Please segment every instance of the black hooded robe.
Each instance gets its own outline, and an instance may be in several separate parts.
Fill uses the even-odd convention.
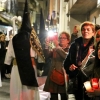
[[[28,36],[29,38],[29,33],[25,31],[21,31],[20,33],[22,34],[16,34],[16,36],[14,36],[13,41],[13,46],[14,50],[17,63],[20,77],[21,79],[22,84],[25,85],[29,86],[33,86],[37,87],[38,85],[37,81],[35,77],[35,73],[34,69],[32,65],[30,54],[30,46],[31,48],[30,43]]]

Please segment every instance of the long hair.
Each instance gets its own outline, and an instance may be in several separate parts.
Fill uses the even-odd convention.
[[[98,49],[100,49],[100,41],[99,41],[96,46],[95,51],[95,57],[94,68],[96,68],[100,67],[100,59],[98,57]]]

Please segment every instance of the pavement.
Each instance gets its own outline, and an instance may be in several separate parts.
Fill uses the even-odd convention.
[[[2,87],[0,87],[0,100],[10,100],[10,79],[3,79],[2,82]],[[46,80],[46,77],[38,77],[39,89],[41,100],[49,100],[47,99],[41,99],[45,97],[43,96],[48,97],[46,96],[50,94],[43,92],[42,88],[43,90],[43,86]]]
[[[0,100],[10,100],[10,88],[9,90],[10,86],[10,79],[3,79],[2,82],[2,87],[0,87]]]
[[[0,100],[10,100],[10,79],[3,79],[2,82],[2,87],[0,87]],[[43,91],[43,88],[47,77],[39,77],[37,78],[39,86],[40,100],[50,100],[50,94],[46,92]],[[71,94],[69,98],[72,98],[69,100],[76,100],[73,98],[73,94],[72,96]],[[59,100],[62,100],[60,98],[60,94],[59,96]]]

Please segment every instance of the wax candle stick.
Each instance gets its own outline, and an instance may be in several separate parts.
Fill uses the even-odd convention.
[[[85,83],[84,81],[84,85],[87,91],[91,91],[92,89],[92,87],[90,81],[86,81]]]

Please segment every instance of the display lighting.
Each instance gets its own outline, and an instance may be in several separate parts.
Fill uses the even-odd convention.
[[[49,31],[48,32],[48,37],[53,37],[54,36],[54,32],[51,30]]]
[[[85,83],[84,81],[84,85],[86,89],[86,90],[91,92],[92,90],[91,82],[90,81],[86,81]]]
[[[58,36],[57,32],[55,32],[51,30],[50,31],[49,29],[48,34],[49,41],[58,40]]]

